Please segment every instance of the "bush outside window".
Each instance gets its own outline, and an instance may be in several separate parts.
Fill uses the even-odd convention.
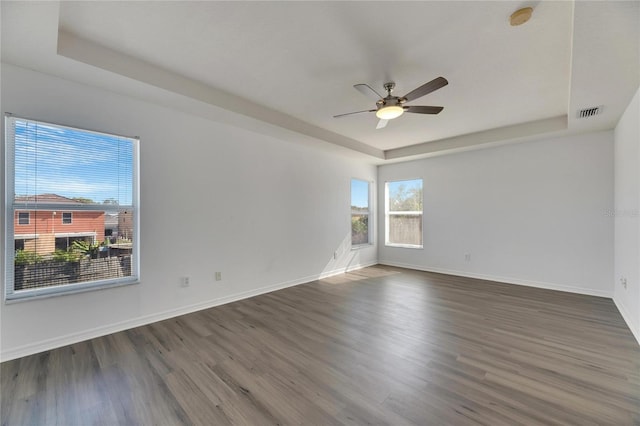
[[[371,213],[370,204],[370,183],[366,181],[357,179],[351,179],[351,238],[352,246],[358,246],[372,243],[370,230],[369,226]]]

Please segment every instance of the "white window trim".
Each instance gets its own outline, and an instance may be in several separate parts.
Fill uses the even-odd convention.
[[[349,204],[351,208],[351,204],[352,198],[351,185],[353,180],[357,180],[362,182],[366,182],[368,186],[368,211],[366,212],[350,209],[351,213],[349,217],[350,229],[351,232],[351,219],[354,214],[363,215],[368,215],[368,242],[360,244],[351,244],[351,250],[356,250],[369,247],[374,245],[373,222],[372,194],[373,182],[368,180],[353,177],[350,181],[350,202]]]
[[[83,237],[90,237],[95,241],[97,237],[97,233],[95,232],[79,232],[59,233],[57,232],[54,234],[55,238],[62,238]]]
[[[5,304],[63,295],[140,283],[140,228],[139,224],[140,212],[140,146],[140,138],[136,136],[127,136],[106,132],[80,128],[24,117],[17,117],[10,113],[5,113],[5,128],[4,141],[1,145],[4,152],[5,185],[4,190],[4,196],[1,201],[4,205],[5,218],[4,225],[5,240],[3,241],[4,259],[3,271],[5,280],[3,292]],[[130,277],[91,281],[64,285],[22,290],[16,293],[13,286],[14,278],[14,212],[21,210],[59,210],[60,204],[39,204],[35,209],[33,205],[26,206],[15,202],[15,175],[14,164],[15,156],[13,127],[9,122],[14,119],[19,119],[37,122],[70,129],[121,137],[133,140],[132,206],[103,205],[99,207],[107,213],[120,210],[124,207],[132,212],[133,228],[133,238],[131,272]],[[95,210],[95,206],[78,206],[78,210]]]
[[[389,183],[415,180],[419,180],[423,181],[423,186],[422,190],[424,198],[424,182],[422,178],[409,178],[407,179],[402,179],[391,181],[385,181],[384,188],[384,197],[385,219],[385,246],[397,248],[420,249],[424,249],[424,206],[422,211],[389,211],[389,202],[388,185]],[[422,226],[421,228],[423,233],[422,238],[423,244],[421,245],[390,243],[389,240],[389,217],[393,215],[418,215],[422,216]]]
[[[40,237],[40,234],[34,233],[36,234],[22,234],[16,235],[14,239],[18,240],[21,239],[36,239]]]

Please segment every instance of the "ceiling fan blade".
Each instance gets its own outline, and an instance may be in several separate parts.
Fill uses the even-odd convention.
[[[439,77],[427,83],[426,83],[410,92],[403,97],[408,102],[419,98],[425,95],[441,88],[447,85],[448,81],[443,77]]]
[[[377,109],[373,109],[371,110],[365,110],[353,112],[341,114],[333,116],[335,118],[337,118],[349,115],[362,113],[369,112],[375,112],[376,110]]]
[[[443,107],[439,106],[406,106],[402,108],[404,108],[405,112],[424,114],[436,114],[440,113],[443,109]]]
[[[353,87],[365,96],[371,99],[376,101],[384,98],[382,96],[367,84],[357,84],[353,86]]]
[[[389,120],[385,119],[380,119],[376,127],[376,129],[380,129],[385,128]]]

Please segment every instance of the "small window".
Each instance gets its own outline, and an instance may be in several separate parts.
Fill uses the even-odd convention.
[[[30,216],[29,212],[18,212],[18,224],[21,225],[29,225],[30,223]]]
[[[62,215],[62,223],[65,224],[72,224],[72,213],[70,212],[63,212]]]
[[[9,219],[5,225],[5,299],[19,299],[71,292],[137,282],[139,276],[138,213],[139,209],[138,178],[138,139],[69,127],[5,115],[5,136],[6,204],[10,218],[17,216],[17,221]],[[105,229],[112,229],[111,239],[105,239]]]
[[[370,183],[359,179],[351,179],[351,234],[352,246],[371,244],[370,221],[371,213],[370,204]]]
[[[403,181],[387,182],[385,185],[385,245],[412,248],[423,248],[423,231],[422,227],[423,219],[423,184],[422,179],[416,179]]]

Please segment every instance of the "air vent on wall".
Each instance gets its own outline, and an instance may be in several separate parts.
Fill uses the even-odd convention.
[[[591,117],[597,115],[599,115],[602,111],[602,106],[595,106],[597,107],[592,107],[579,110],[578,113],[578,117],[579,119]]]

